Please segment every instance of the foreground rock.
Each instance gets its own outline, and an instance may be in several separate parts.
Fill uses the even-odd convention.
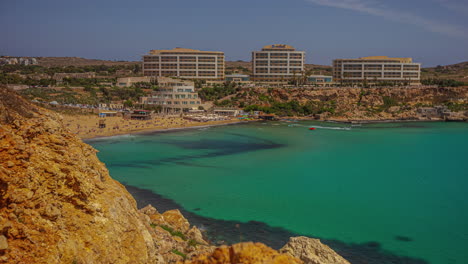
[[[306,264],[350,264],[349,262],[339,255],[329,247],[321,243],[320,240],[301,236],[302,237],[292,237],[289,241],[284,247],[279,250],[280,253],[284,253],[297,258],[301,260]]]
[[[304,262],[292,256],[286,254],[282,254],[260,243],[246,242],[248,243],[241,243],[230,246],[223,246],[215,249],[213,253],[199,255],[188,261],[182,262],[179,263],[190,264],[209,264],[232,263],[241,263],[270,264],[299,264]]]
[[[151,235],[137,210],[136,202],[121,184],[111,178],[104,164],[98,160],[95,150],[70,133],[64,128],[58,115],[31,105],[4,88],[0,88],[0,222],[2,226],[0,235],[6,238],[2,243],[1,259],[10,263],[153,263],[157,258],[156,248]]]

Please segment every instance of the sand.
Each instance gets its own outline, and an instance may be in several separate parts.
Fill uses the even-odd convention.
[[[92,115],[63,115],[63,121],[66,127],[71,130],[71,132],[83,139],[87,139],[99,137],[103,137],[135,133],[154,131],[161,131],[180,128],[185,128],[201,126],[208,126],[221,125],[240,122],[239,120],[234,118],[229,120],[201,122],[186,120],[180,117],[156,117],[150,120],[131,120],[120,117],[110,117],[102,118]],[[99,128],[99,120],[102,120],[105,119],[106,128]]]

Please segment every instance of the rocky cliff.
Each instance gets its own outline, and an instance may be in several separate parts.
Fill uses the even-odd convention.
[[[419,120],[444,119],[464,121],[468,119],[468,87],[432,88],[401,88],[393,87],[391,88],[272,88],[254,88],[242,89],[236,94],[218,101],[222,103],[242,107],[252,105],[258,105],[260,110],[265,109],[281,116],[313,116],[320,119],[329,120],[351,121],[356,120]],[[444,107],[443,111],[426,114],[427,108],[433,108],[438,106]]]
[[[161,213],[151,206],[138,210],[135,201],[122,185],[111,178],[104,164],[99,161],[93,148],[83,142],[64,127],[58,114],[42,109],[30,104],[10,90],[0,87],[0,263],[174,263],[179,262],[194,263],[323,263],[309,261],[316,252],[324,254],[322,249],[306,253],[300,243],[292,243],[299,246],[290,246],[281,253],[261,244],[245,243],[217,248],[208,244],[199,230],[188,222],[178,210],[171,210]],[[340,257],[330,250],[331,259]],[[321,243],[315,241],[306,251]]]
[[[122,185],[112,179],[104,165],[97,158],[95,150],[67,131],[63,126],[58,115],[30,105],[8,90],[0,88],[0,226],[2,239],[7,241],[1,254],[0,260],[12,263],[149,263],[155,259],[156,249],[150,233],[141,219],[134,200]]]

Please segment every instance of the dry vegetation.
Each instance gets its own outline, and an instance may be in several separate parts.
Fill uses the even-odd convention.
[[[422,68],[422,79],[451,79],[463,82],[468,83],[468,61],[461,63],[443,66],[440,66],[428,68]]]

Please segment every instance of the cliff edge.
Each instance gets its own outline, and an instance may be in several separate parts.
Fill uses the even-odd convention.
[[[104,164],[98,160],[95,150],[67,131],[60,122],[61,118],[57,114],[35,107],[7,89],[0,88],[0,241],[5,241],[1,252],[0,260],[12,263],[151,263],[155,258],[156,250],[151,235],[141,220],[135,201],[122,185],[111,178]]]

